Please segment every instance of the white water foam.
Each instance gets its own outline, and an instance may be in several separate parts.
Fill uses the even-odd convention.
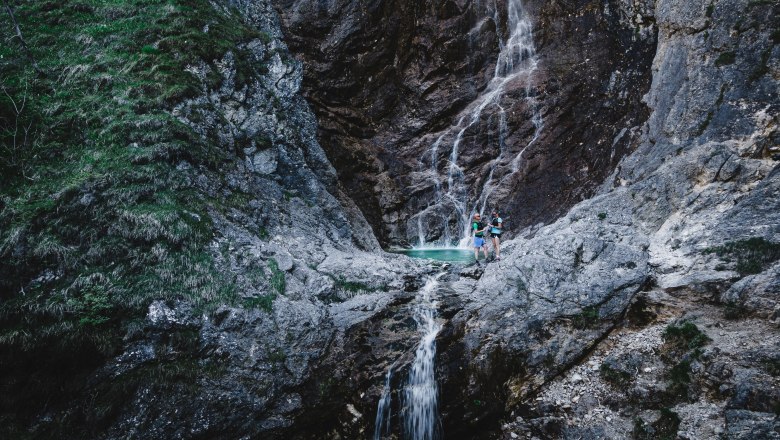
[[[435,340],[442,327],[436,319],[438,304],[432,296],[439,283],[438,279],[442,273],[428,279],[423,287],[417,294],[413,312],[413,316],[421,336],[409,373],[408,379],[403,391],[402,418],[405,438],[415,440],[433,440],[441,438],[441,428],[438,410],[438,387],[435,377],[435,363],[436,347]],[[390,435],[391,403],[391,381],[395,363],[386,372],[384,387],[378,404],[375,424],[374,439],[379,440]]]
[[[436,320],[436,313],[437,303],[430,297],[438,284],[438,276],[429,278],[418,294],[417,301],[414,312],[414,318],[421,333],[421,339],[415,354],[404,395],[404,401],[405,405],[404,418],[405,431],[407,438],[417,440],[435,440],[440,432],[438,408],[438,388],[434,372],[436,349],[435,340],[442,327]]]

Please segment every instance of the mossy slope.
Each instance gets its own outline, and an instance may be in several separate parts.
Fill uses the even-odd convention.
[[[32,408],[75,391],[62,383],[77,384],[79,375],[118,349],[127,325],[140,317],[153,299],[185,298],[200,307],[237,301],[233,280],[218,270],[207,247],[214,234],[209,214],[220,202],[203,196],[192,183],[192,169],[214,174],[231,159],[232,152],[223,150],[215,139],[203,139],[169,113],[174,104],[199,93],[205,84],[186,70],[188,65],[202,61],[210,63],[248,41],[269,36],[247,26],[235,12],[215,9],[207,0],[67,1],[23,1],[10,2],[28,50],[18,38],[6,38],[0,46],[0,176],[0,352],[0,375],[4,377],[0,394],[0,415],[27,414]],[[259,67],[238,65],[240,77],[251,78]],[[10,15],[2,11],[0,25],[5,30],[13,29]],[[206,78],[206,87],[218,85],[220,77]],[[18,371],[28,371],[27,379],[18,379]],[[13,423],[0,423],[15,434]]]

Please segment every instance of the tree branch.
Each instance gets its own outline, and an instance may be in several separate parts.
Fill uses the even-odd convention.
[[[26,55],[31,63],[36,72],[43,76],[43,73],[37,64],[25,40],[24,39],[14,13],[13,9],[7,0],[3,0],[4,6],[10,18],[15,31],[16,35],[20,42]]]

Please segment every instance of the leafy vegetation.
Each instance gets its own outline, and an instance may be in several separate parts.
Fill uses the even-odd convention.
[[[704,250],[705,254],[715,254],[725,262],[730,263],[736,260],[735,269],[742,276],[759,273],[767,268],[780,258],[780,243],[771,242],[759,237],[755,237],[744,240],[729,242],[721,246],[708,248]]]
[[[233,12],[215,9],[208,0],[88,0],[56,2],[21,0],[10,3],[24,40],[4,36],[0,49],[0,173],[4,178],[0,192],[0,352],[0,377],[10,377],[10,371],[29,371],[29,382],[3,383],[2,412],[23,411],[13,396],[25,395],[25,402],[49,402],[52,390],[71,391],[62,378],[78,378],[78,372],[117,350],[126,325],[141,316],[153,299],[186,298],[200,307],[237,300],[233,281],[216,267],[207,246],[214,233],[208,212],[214,202],[192,187],[190,169],[209,174],[231,158],[216,143],[202,138],[170,113],[174,104],[200,93],[202,88],[218,86],[222,77],[212,72],[203,81],[187,71],[189,65],[200,60],[209,63],[232,50],[240,57],[240,44],[264,36],[245,25]],[[161,378],[177,377],[193,369],[177,360],[152,366]],[[254,67],[239,63],[237,83],[246,80]],[[4,9],[0,15],[0,27],[12,29],[10,15]],[[184,161],[192,167],[176,167]]]
[[[695,324],[689,321],[682,321],[684,322],[670,324],[663,332],[663,337],[667,343],[675,347],[692,350],[700,348],[707,344],[711,339],[701,332]]]
[[[688,386],[691,381],[690,374],[692,363],[702,355],[701,348],[712,340],[699,330],[695,324],[689,321],[682,321],[674,322],[667,326],[662,335],[665,341],[663,349],[666,359],[676,361],[667,373],[668,385],[668,391],[672,399],[687,399],[688,393]]]
[[[748,315],[748,311],[742,303],[734,301],[730,301],[723,304],[723,315],[725,319],[733,320],[740,319]]]
[[[0,246],[3,306],[2,317],[18,326],[49,316],[63,323],[72,320],[79,326],[100,326],[127,312],[145,307],[152,297],[187,297],[203,304],[230,294],[204,247],[212,235],[207,202],[188,185],[185,172],[175,169],[180,160],[213,168],[226,158],[224,153],[203,140],[168,112],[172,104],[199,92],[200,81],[185,70],[194,58],[210,61],[258,35],[234,17],[216,12],[207,1],[140,0],[136,1],[21,2],[14,11],[40,73],[36,71],[17,44],[4,44],[0,50],[3,93],[0,102],[3,153],[0,157],[0,171],[7,180],[0,191],[0,229],[5,232]],[[10,342],[3,332],[0,342]],[[198,31],[208,24],[208,33]],[[24,318],[16,313],[25,309]]]

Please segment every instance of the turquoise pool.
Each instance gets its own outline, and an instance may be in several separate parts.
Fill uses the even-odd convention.
[[[470,263],[474,262],[473,250],[454,248],[432,248],[428,249],[422,248],[420,249],[406,249],[390,250],[393,252],[403,254],[410,257],[428,259],[447,262],[460,263]]]

